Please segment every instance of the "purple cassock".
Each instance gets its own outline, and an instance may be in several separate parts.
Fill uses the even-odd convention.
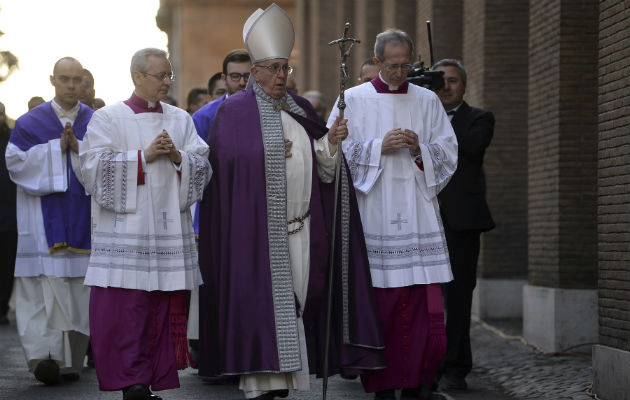
[[[284,172],[284,145],[281,126],[274,132],[269,131],[269,121],[275,117],[279,122],[280,109],[265,110],[253,87],[228,98],[218,110],[208,140],[213,176],[201,204],[199,256],[200,268],[205,282],[200,291],[200,329],[201,357],[199,374],[205,376],[236,375],[256,373],[290,372],[300,369],[297,336],[289,334],[296,331],[296,302],[292,292],[290,268],[278,275],[277,254],[287,251],[278,242],[287,235],[286,213],[279,216],[280,233],[278,240],[274,240],[270,222],[276,217],[270,210],[283,201],[272,200],[278,193],[271,190],[273,160],[267,150],[268,133],[279,135],[277,166]],[[376,309],[362,227],[352,184],[346,180],[348,207],[341,206],[337,217],[336,256],[332,310],[331,338],[328,374],[333,375],[338,373],[353,374],[385,367],[382,336]],[[316,114],[309,102],[297,95],[285,98],[293,106],[283,108],[304,127],[310,138],[313,160],[310,206],[310,270],[307,299],[303,315],[310,372],[322,377],[324,357],[329,248],[332,219],[334,185],[319,181],[313,141],[325,135],[327,129],[318,123]],[[289,294],[282,298],[278,288],[284,279]],[[345,221],[346,242],[342,244],[341,220]],[[284,306],[289,307],[288,320],[280,317]],[[282,181],[285,177],[283,172],[275,176]],[[350,175],[344,161],[345,176]]]
[[[90,197],[85,194],[85,190],[77,178],[71,166],[71,153],[68,149],[65,155],[68,174],[68,189],[64,192],[54,193],[40,197],[45,231],[48,245],[51,251],[65,250],[83,252],[89,252],[91,245],[90,222]],[[51,102],[46,102],[36,107],[18,119],[9,140],[24,152],[34,146],[47,143],[51,140],[59,138],[64,129],[59,119],[53,110]],[[80,108],[72,127],[73,132],[77,139],[82,140],[93,112],[91,108],[79,102]]]

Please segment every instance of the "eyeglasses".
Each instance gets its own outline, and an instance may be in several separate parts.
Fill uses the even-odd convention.
[[[236,73],[229,73],[228,75],[232,82],[239,82],[241,79],[242,78],[247,82],[249,78],[250,74],[251,73],[242,73],[244,74]]]
[[[270,66],[255,64],[256,67],[262,67],[268,69],[273,75],[277,75],[280,71],[281,70],[286,74],[288,75],[292,73],[293,69],[293,67],[287,64],[285,64],[281,66],[278,64],[273,64]]]
[[[406,63],[404,64],[384,64],[383,67],[385,69],[389,72],[392,72],[396,70],[400,69],[404,72],[408,71],[412,68],[412,64]]]
[[[175,76],[172,72],[168,73],[164,72],[159,74],[152,74],[144,72],[143,73],[144,75],[148,75],[153,77],[159,80],[160,81],[162,81],[168,78],[169,81],[172,82],[175,80]]]

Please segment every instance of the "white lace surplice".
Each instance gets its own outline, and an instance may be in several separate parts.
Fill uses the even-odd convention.
[[[388,94],[378,93],[370,82],[348,90],[345,99],[347,105],[344,117],[348,119],[349,136],[343,143],[343,149],[348,162],[355,188],[365,236],[373,285],[382,288],[389,288],[451,281],[452,277],[447,248],[440,216],[437,195],[441,189],[445,187],[456,168],[457,158],[457,141],[442,105],[434,93],[411,84],[407,94]],[[394,128],[409,129],[418,134],[424,168],[424,172],[417,167],[408,149],[400,149],[392,153],[381,155],[382,141],[386,133]],[[327,125],[332,125],[339,112],[335,104]]]
[[[163,104],[163,113],[135,113],[122,102],[96,111],[88,126],[80,154],[81,168],[86,190],[92,195],[92,253],[84,284],[93,286],[165,291],[191,289],[201,284],[190,206],[201,199],[204,189],[210,178],[211,170],[207,158],[208,146],[196,133],[192,119],[182,110]],[[138,185],[138,150],[147,149],[162,129],[166,130],[181,154],[181,179],[177,173],[176,166],[164,155],[145,166],[144,185]]]

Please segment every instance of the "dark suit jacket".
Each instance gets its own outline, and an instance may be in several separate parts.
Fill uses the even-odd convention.
[[[470,230],[487,231],[495,227],[485,197],[486,188],[483,167],[483,161],[485,150],[489,145],[493,135],[495,119],[492,113],[478,108],[471,107],[464,101],[463,103],[454,115],[451,122],[458,141],[458,163],[456,171],[448,184],[438,195],[443,222],[446,227],[457,231]]]

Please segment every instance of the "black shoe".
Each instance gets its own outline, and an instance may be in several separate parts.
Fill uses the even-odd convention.
[[[60,373],[60,369],[57,363],[53,360],[49,358],[38,363],[34,371],[35,378],[47,385],[53,385],[59,383],[61,378]]]
[[[91,341],[89,342],[88,343],[88,347],[86,351],[87,361],[87,366],[90,368],[95,368],[93,356],[93,353],[91,345]]]
[[[162,398],[152,393],[151,392],[149,399],[152,400],[163,400]]]
[[[407,400],[412,399],[416,400],[419,398],[418,389],[416,388],[402,388],[400,396],[401,400]]]
[[[71,373],[62,374],[61,377],[64,382],[75,382],[79,380],[81,378],[80,377],[79,373],[73,372]]]
[[[464,377],[460,377],[452,375],[446,375],[442,378],[444,382],[443,387],[448,390],[467,390],[468,388],[467,383]]]
[[[150,400],[151,393],[146,385],[142,384],[135,384],[124,389],[123,390],[123,400]]]
[[[396,400],[396,398],[395,389],[390,389],[386,390],[380,391],[375,392],[374,397],[375,400]]]
[[[198,369],[199,357],[200,359],[199,352],[199,340],[195,339],[189,339],[188,342],[188,346],[191,359],[191,367],[195,369]]]

